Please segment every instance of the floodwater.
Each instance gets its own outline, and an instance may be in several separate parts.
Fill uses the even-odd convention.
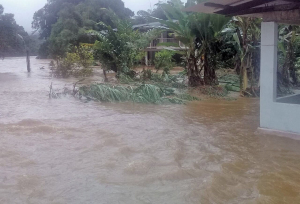
[[[185,105],[146,105],[127,103],[118,104],[84,103],[71,97],[48,100],[48,94],[51,81],[55,88],[62,88],[65,84],[70,85],[76,80],[51,79],[48,69],[39,69],[43,66],[48,67],[48,61],[32,59],[32,73],[26,73],[26,64],[24,58],[7,58],[0,62],[0,203],[71,204],[93,203],[98,204],[239,204],[252,204],[256,203],[267,204],[300,203],[300,141],[268,135],[255,134],[258,125],[259,103],[258,99],[240,99],[236,101],[210,100],[195,102]]]

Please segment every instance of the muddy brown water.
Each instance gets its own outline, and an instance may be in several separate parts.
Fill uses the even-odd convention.
[[[33,203],[78,204],[85,203],[108,204],[120,203],[129,204],[186,204],[260,203],[265,204],[300,203],[300,142],[270,135],[260,135],[254,134],[258,126],[259,112],[259,101],[255,99],[240,99],[236,101],[210,100],[195,102],[185,105],[145,105],[128,103],[116,104],[84,103],[72,98],[65,98],[52,100],[48,99],[49,86],[52,80],[55,87],[60,88],[75,81],[74,79],[50,79],[48,69],[39,69],[43,66],[48,67],[48,61],[32,59],[32,73],[26,73],[25,59],[21,58],[7,58],[0,63],[0,203]]]

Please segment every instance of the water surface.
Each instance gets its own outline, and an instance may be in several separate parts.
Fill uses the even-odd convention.
[[[27,74],[25,58],[7,58],[0,63],[0,203],[37,203],[74,204],[85,203],[110,204],[114,203],[137,204],[208,204],[212,203],[249,204],[259,203],[282,204],[300,203],[300,142],[270,135],[255,135],[259,118],[259,101],[255,99],[240,99],[236,101],[210,100],[195,102],[185,105],[145,105],[129,103],[116,104],[84,103],[71,97],[48,100],[48,94],[51,81],[55,89],[70,86],[77,79],[52,79],[47,68],[49,61],[32,59],[32,73]],[[47,69],[39,69],[43,66]]]

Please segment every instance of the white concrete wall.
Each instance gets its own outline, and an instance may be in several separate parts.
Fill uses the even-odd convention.
[[[262,25],[261,53],[261,79],[260,112],[260,127],[263,128],[296,133],[300,133],[300,105],[293,104],[289,104],[276,102],[277,92],[277,56],[278,34],[278,27],[277,23],[273,22],[263,22]]]
[[[261,128],[263,128],[282,131],[300,134],[300,105],[272,102],[265,111],[261,110],[261,119],[260,123]]]

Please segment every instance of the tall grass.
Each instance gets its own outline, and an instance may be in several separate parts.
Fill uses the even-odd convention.
[[[197,98],[193,97],[182,97],[182,95],[177,95],[173,92],[169,90],[161,88],[155,85],[149,84],[144,84],[137,87],[127,86],[117,86],[105,84],[93,84],[89,86],[84,86],[79,89],[80,95],[85,97],[90,100],[105,102],[122,102],[131,101],[137,103],[145,103],[160,104],[169,103],[182,104],[188,101],[197,100]]]
[[[91,97],[100,101],[107,102],[118,102],[125,101],[129,99],[129,92],[127,88],[120,86],[111,86],[95,85],[91,85],[89,89],[89,94]]]

